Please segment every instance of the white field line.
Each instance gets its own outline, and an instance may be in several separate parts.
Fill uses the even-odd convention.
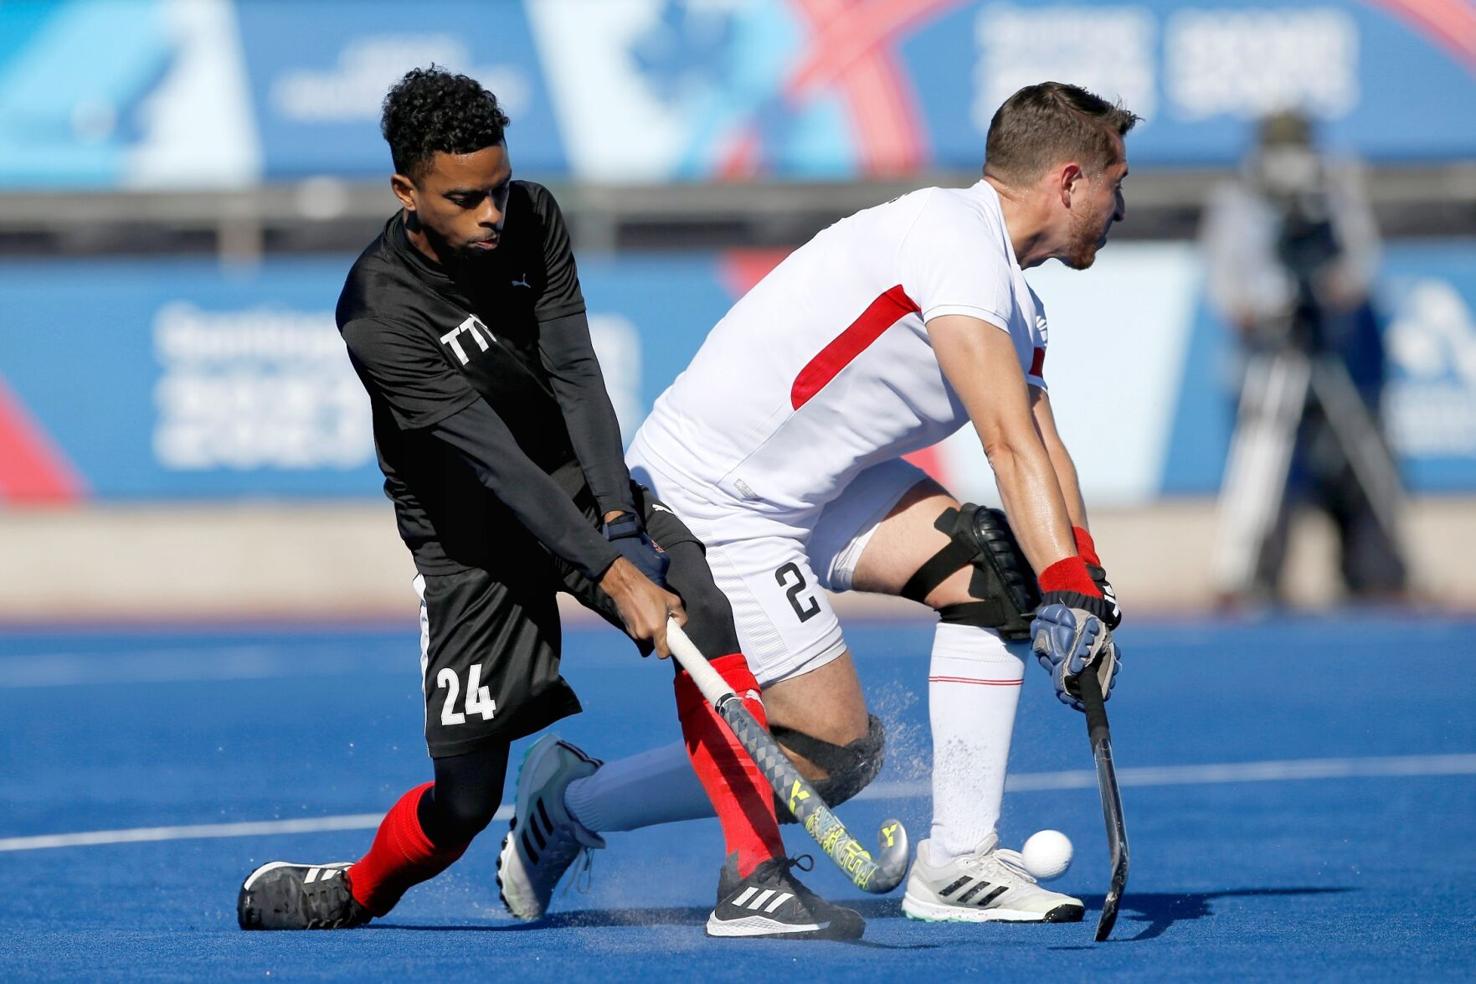
[[[1296,780],[1385,777],[1476,775],[1476,754],[1309,759],[1218,764],[1125,768],[1116,773],[1121,786],[1172,786]],[[51,848],[210,838],[223,838],[370,829],[376,828],[383,816],[377,813],[280,820],[154,827],[0,838],[0,853]],[[1010,792],[1049,791],[1096,787],[1095,771],[1071,770],[1055,772],[1017,774],[1008,778],[1005,789]],[[931,785],[926,781],[875,783],[858,795],[857,799],[909,798],[929,795]],[[504,820],[512,816],[512,804],[502,804],[493,819]]]
[[[1368,777],[1464,775],[1476,774],[1476,754],[1443,754],[1436,755],[1280,760],[1238,763],[1121,768],[1115,771],[1120,786],[1165,786]],[[1097,787],[1095,770],[1070,770],[1057,772],[1029,773],[1008,776],[1005,789],[1010,792],[1046,791]],[[929,780],[914,780],[905,782],[874,783],[859,794],[856,799],[898,798],[929,795]]]
[[[19,837],[0,838],[0,853],[60,847],[95,846],[116,844],[213,838],[225,838],[333,831],[376,829],[383,817],[382,813],[340,815],[298,819],[152,827]],[[512,804],[503,804],[493,818],[505,820],[513,816]]]
[[[350,651],[305,644],[294,649],[265,645],[162,648],[115,654],[95,651],[57,652],[0,658],[0,690],[147,683],[159,684],[291,678],[306,675],[321,676],[392,672],[399,668],[399,660],[368,658]]]

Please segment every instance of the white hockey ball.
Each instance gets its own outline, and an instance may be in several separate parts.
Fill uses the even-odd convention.
[[[1039,831],[1026,840],[1021,851],[1025,866],[1031,875],[1042,882],[1060,877],[1069,868],[1073,852],[1072,844],[1065,834],[1056,830],[1048,829]]]

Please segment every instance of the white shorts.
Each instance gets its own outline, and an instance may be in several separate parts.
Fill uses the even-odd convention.
[[[633,450],[627,457],[633,479],[652,489],[706,546],[708,562],[717,585],[731,602],[739,640],[756,680],[764,686],[814,670],[839,657],[846,650],[839,621],[823,590],[849,591],[856,564],[879,523],[908,490],[928,478],[922,470],[900,459],[881,463],[862,472],[840,495],[817,512],[799,516],[762,515],[715,489],[705,489],[700,497]]]

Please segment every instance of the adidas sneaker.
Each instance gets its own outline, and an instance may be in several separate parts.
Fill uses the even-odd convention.
[[[737,877],[737,855],[731,855],[721,870],[716,905],[707,922],[706,934],[715,937],[741,937],[852,940],[860,938],[864,930],[864,920],[856,911],[830,903],[809,890],[792,875],[792,868],[809,871],[814,864],[802,865],[804,859],[774,858],[761,864],[746,878]]]
[[[287,930],[352,928],[367,923],[373,916],[351,896],[346,875],[350,862],[314,865],[272,861],[255,869],[243,883],[238,896],[238,923],[243,930]]]
[[[534,744],[525,755],[518,776],[515,809],[509,832],[505,835],[497,863],[497,881],[502,900],[510,913],[521,920],[542,919],[557,883],[581,853],[605,847],[604,839],[584,827],[569,813],[564,803],[564,791],[572,780],[593,774],[601,763],[574,746],[549,734]]]
[[[999,848],[997,834],[991,833],[973,853],[936,865],[931,862],[930,841],[921,841],[907,882],[902,907],[908,918],[930,921],[959,921],[1074,922],[1082,920],[1085,908],[1079,899],[1041,888],[1028,873],[1019,852]]]

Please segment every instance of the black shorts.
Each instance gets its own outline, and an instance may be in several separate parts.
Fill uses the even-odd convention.
[[[560,675],[561,631],[555,595],[564,590],[617,627],[624,629],[613,600],[585,575],[547,552],[524,530],[509,531],[492,565],[449,574],[417,576],[416,585],[421,598],[421,637],[426,741],[431,756],[437,758],[466,753],[490,741],[508,742],[533,733],[582,709],[576,695]],[[634,486],[649,535],[669,553],[668,587],[682,597],[689,616],[688,633],[709,658],[738,650],[730,608],[713,583],[700,542],[672,512],[657,503],[644,487]],[[592,502],[580,501],[592,525],[598,522]]]

